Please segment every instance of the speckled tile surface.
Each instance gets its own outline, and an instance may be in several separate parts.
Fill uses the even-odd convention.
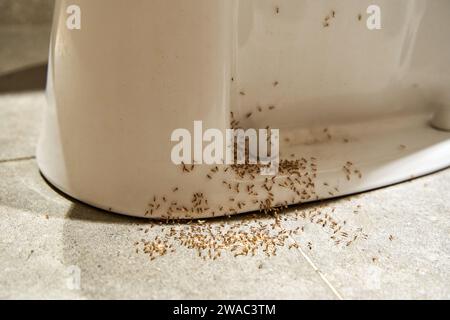
[[[198,257],[197,252],[180,245],[174,252],[151,261],[143,252],[136,253],[134,243],[142,238],[150,239],[162,234],[170,226],[156,225],[145,233],[149,225],[147,221],[112,215],[66,199],[50,188],[41,177],[33,160],[1,164],[0,169],[0,214],[2,222],[0,227],[1,251],[0,268],[3,272],[0,278],[0,296],[4,298],[22,297],[31,298],[178,298],[182,299],[199,298],[335,298],[333,294],[307,262],[294,250],[283,247],[277,250],[277,255],[269,258],[259,252],[253,257],[235,257],[233,253],[226,252],[217,260],[204,260]],[[66,285],[71,265],[81,270],[81,290],[70,291]],[[239,218],[226,223],[239,223]],[[262,223],[267,224],[271,222],[263,219]],[[212,224],[221,224],[220,220]]]

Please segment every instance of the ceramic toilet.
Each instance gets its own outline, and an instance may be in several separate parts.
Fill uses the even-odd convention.
[[[327,1],[297,0],[95,0],[56,0],[48,78],[48,107],[44,115],[44,125],[37,153],[39,166],[44,176],[59,189],[78,200],[112,212],[147,218],[201,218],[255,211],[352,194],[407,180],[450,166],[450,44],[447,33],[450,29],[450,2],[446,0],[370,0]],[[233,120],[242,128],[276,128],[280,130],[280,157],[284,165],[278,176],[266,177],[244,168],[208,165],[176,165],[171,160],[171,133],[178,128],[192,129],[195,121],[202,121],[204,127],[225,131]],[[67,29],[67,8],[74,3],[81,9],[81,30]],[[370,14],[367,9],[376,2],[381,11],[381,29],[370,30],[367,24]]]

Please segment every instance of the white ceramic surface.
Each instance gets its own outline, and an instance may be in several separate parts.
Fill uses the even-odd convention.
[[[75,1],[57,0],[51,48],[48,87],[49,106],[45,114],[45,123],[38,149],[38,161],[43,174],[60,189],[78,199],[104,209],[134,216],[167,217],[167,202],[177,202],[171,218],[208,217],[257,210],[265,195],[232,194],[223,184],[223,180],[244,187],[255,182],[222,172],[211,180],[205,177],[212,167],[200,166],[191,174],[186,174],[170,161],[172,131],[178,128],[192,128],[194,120],[202,120],[205,127],[223,130],[229,126],[231,110],[246,128],[281,128],[283,157],[318,159],[313,199],[301,199],[281,187],[273,188],[274,204],[295,203],[344,195],[392,184],[448,166],[450,162],[450,133],[430,126],[430,120],[442,129],[449,129],[450,87],[450,0],[378,0],[382,13],[382,30],[369,31],[366,26],[366,9],[374,1],[358,0],[337,1],[287,0],[274,1],[258,0],[79,0]],[[66,7],[76,3],[82,8],[82,30],[66,29]],[[194,193],[202,193],[208,202],[199,213],[189,211]],[[349,180],[342,167],[351,161],[353,178]],[[156,196],[160,207],[149,216],[149,207]],[[257,176],[256,183],[264,183],[264,178]]]

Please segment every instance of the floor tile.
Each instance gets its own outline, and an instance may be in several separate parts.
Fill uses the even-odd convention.
[[[30,92],[6,94],[0,95],[0,123],[0,162],[20,158],[25,158],[34,156],[41,123],[41,115],[44,109],[46,101],[44,93],[41,91],[36,92]]]
[[[175,298],[186,299],[207,298],[300,299],[337,298],[313,269],[295,250],[289,250],[288,245],[278,248],[276,256],[267,257],[260,251],[254,256],[236,256],[231,252],[226,250],[218,260],[204,260],[199,258],[196,251],[181,245],[175,247],[176,251],[153,260],[142,252],[136,253],[135,243],[144,238],[150,240],[165,233],[170,226],[157,224],[150,229],[148,221],[113,215],[67,199],[48,186],[40,175],[34,161],[0,164],[0,220],[0,237],[2,245],[0,264],[1,276],[0,297],[49,298],[57,297],[78,298]],[[73,270],[80,271],[81,289],[73,291],[68,283],[73,283]],[[240,223],[240,217],[207,222],[214,224],[226,223],[229,227]],[[270,225],[273,219],[259,219],[258,223]],[[184,225],[180,228],[189,228]]]
[[[312,216],[311,209],[298,209],[298,213],[292,212],[286,215],[289,220],[285,222],[291,229],[295,226],[305,226],[305,231],[296,237],[297,242],[303,247],[316,265],[344,298],[359,299],[450,299],[450,218],[450,169],[441,172],[409,182],[364,194],[327,203],[319,210],[321,214],[313,218],[314,222],[302,218],[302,213],[308,217]],[[323,225],[319,219],[325,219],[325,215],[332,216],[343,228],[335,234],[333,229]]]

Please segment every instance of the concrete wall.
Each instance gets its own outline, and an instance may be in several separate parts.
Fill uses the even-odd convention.
[[[13,72],[17,70],[32,67],[32,66],[45,64],[47,60],[50,35],[51,24],[53,13],[54,0],[0,0],[0,75]]]
[[[51,22],[54,0],[0,0],[0,25],[6,25],[41,24],[50,24]]]

